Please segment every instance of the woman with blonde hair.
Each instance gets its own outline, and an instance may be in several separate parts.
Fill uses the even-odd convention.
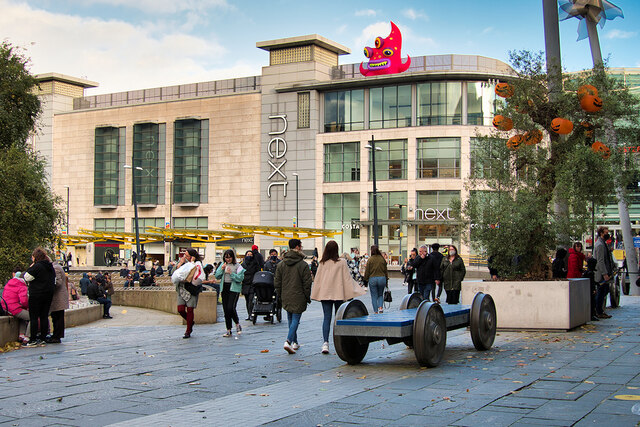
[[[365,292],[352,277],[347,264],[346,260],[339,257],[338,244],[332,240],[327,243],[323,252],[322,259],[320,260],[311,293],[311,299],[322,303],[324,317],[322,328],[323,337],[322,354],[329,354],[329,345],[328,341],[332,316],[332,310],[337,311],[338,307],[345,301],[363,295]]]

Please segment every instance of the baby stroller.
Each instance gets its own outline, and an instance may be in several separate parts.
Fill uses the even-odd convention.
[[[282,313],[280,301],[275,291],[273,274],[267,271],[260,271],[254,274],[252,283],[254,287],[254,294],[252,308],[251,319],[254,325],[259,315],[264,315],[266,320],[270,321],[273,325],[275,317],[280,323],[282,318]]]

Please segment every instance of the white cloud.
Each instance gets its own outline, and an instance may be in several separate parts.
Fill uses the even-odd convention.
[[[494,31],[495,28],[493,26],[489,26],[489,27],[484,28],[481,32],[482,35],[488,34]]]
[[[388,36],[390,32],[390,26],[389,22],[378,22],[368,26],[364,28],[359,36],[355,39],[354,44],[359,49],[365,46],[373,46],[375,39],[379,36],[384,38]]]
[[[411,20],[428,20],[428,16],[423,12],[421,11],[417,11],[414,9],[410,8],[402,11],[403,16]]]
[[[78,77],[83,77],[100,83],[100,87],[90,93],[103,93],[221,79],[259,74],[260,65],[230,60],[226,49],[214,40],[185,33],[165,23],[147,23],[137,26],[123,21],[81,17],[53,13],[32,8],[25,4],[15,4],[4,0],[0,0],[0,26],[5,34],[10,34],[9,43],[25,47],[27,56],[31,58],[31,72],[36,73],[56,72]]]
[[[378,22],[368,26],[362,30],[361,34],[355,39],[354,44],[357,47],[354,52],[361,50],[364,46],[373,46],[374,44],[375,38],[379,36],[384,38],[388,36],[391,30],[389,22]],[[424,52],[424,48],[434,48],[438,45],[433,38],[420,36],[409,27],[397,24],[402,34],[403,44],[403,56],[407,54],[407,46],[415,48],[419,48],[418,52]],[[363,56],[361,60],[365,60]]]
[[[616,29],[615,29],[606,33],[605,38],[608,39],[626,39],[634,37],[637,35],[637,32],[628,31],[624,31]]]
[[[372,9],[362,9],[364,10],[359,10],[355,12],[355,16],[361,16],[372,17],[376,16],[376,11]]]
[[[231,7],[226,0],[182,0],[178,1],[172,0],[137,0],[133,1],[129,0],[83,0],[82,4],[102,4],[106,5],[139,9],[147,13],[164,14],[168,14],[186,11],[197,11],[201,12],[213,8],[227,8]]]

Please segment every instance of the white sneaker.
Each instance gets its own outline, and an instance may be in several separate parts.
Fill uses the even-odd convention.
[[[291,345],[288,341],[285,341],[283,346],[284,350],[288,352],[290,354],[295,354],[296,352],[296,351]]]
[[[296,342],[295,341],[292,345],[293,350],[297,350],[296,351],[300,348],[300,345]]]
[[[328,342],[324,342],[322,346],[322,354],[329,354],[329,344]]]

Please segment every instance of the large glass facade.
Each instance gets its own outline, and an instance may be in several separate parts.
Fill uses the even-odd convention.
[[[402,85],[400,86],[389,86],[377,88],[371,88],[369,91],[369,106],[370,110],[369,115],[369,119],[370,129],[406,127],[411,126],[411,85]]]
[[[419,126],[442,125],[458,125],[462,124],[462,82],[434,82],[432,83],[423,83],[417,85],[417,121]]]
[[[207,171],[206,164],[202,164],[207,160],[207,154],[204,148],[208,137],[208,120],[187,119],[174,122],[175,133],[174,140],[174,203],[200,203],[206,195],[206,174],[203,177],[203,171]]]
[[[407,179],[407,139],[399,139],[397,140],[387,140],[375,141],[376,153],[375,152],[376,180],[386,180]],[[369,150],[369,180],[373,178],[372,165],[372,157],[371,150]]]
[[[467,123],[470,125],[478,125],[491,126],[494,114],[495,116],[497,95],[495,93],[495,86],[485,82],[467,82]]]
[[[164,182],[164,151],[165,131],[166,127],[164,124],[148,123],[142,123],[133,125],[133,162],[134,166],[143,168],[141,171],[136,169],[135,179],[137,202],[140,204],[162,204],[164,197],[164,186],[159,184]]]
[[[364,89],[353,90],[330,92],[324,93],[324,132],[330,132],[360,130],[364,129]]]
[[[324,182],[335,182],[360,181],[360,142],[351,142],[348,143],[324,144]]]
[[[124,218],[94,218],[94,231],[119,232],[125,232]]]
[[[398,265],[406,256],[406,244],[402,243],[407,233],[407,192],[378,192],[377,207],[379,225],[378,232],[379,247],[382,252],[387,252],[392,265]],[[369,193],[368,201],[369,203],[369,221],[373,220],[373,193]],[[373,243],[373,226],[369,226],[369,234]]]
[[[165,218],[161,217],[156,217],[152,218],[138,218],[138,225],[140,233],[145,233],[149,232],[146,227],[150,227],[165,228]],[[132,224],[135,224],[135,220],[136,219],[132,220]]]
[[[118,197],[121,167],[120,159],[124,152],[124,148],[122,139],[124,139],[124,129],[122,129],[122,138],[120,138],[121,129],[114,127],[100,127],[95,129],[95,147],[94,170],[94,205],[99,206],[110,205],[118,205],[119,197]]]
[[[180,229],[200,229],[204,230],[208,229],[208,217],[173,217],[173,228]]]
[[[334,240],[339,244],[340,252],[349,252],[350,247],[360,247],[360,226],[359,222],[360,214],[360,193],[335,193],[333,194],[324,194],[324,228],[338,230],[343,230],[343,234],[335,236]]]
[[[417,142],[417,178],[460,178],[460,151],[461,139],[453,137],[444,137],[442,138],[420,138]]]
[[[450,205],[453,200],[460,198],[460,191],[421,191],[416,193],[417,199],[417,208],[415,212],[415,220],[426,223],[418,225],[417,241],[416,245],[437,243],[441,244],[458,244],[459,238],[457,229],[453,223],[456,219],[450,209]]]

